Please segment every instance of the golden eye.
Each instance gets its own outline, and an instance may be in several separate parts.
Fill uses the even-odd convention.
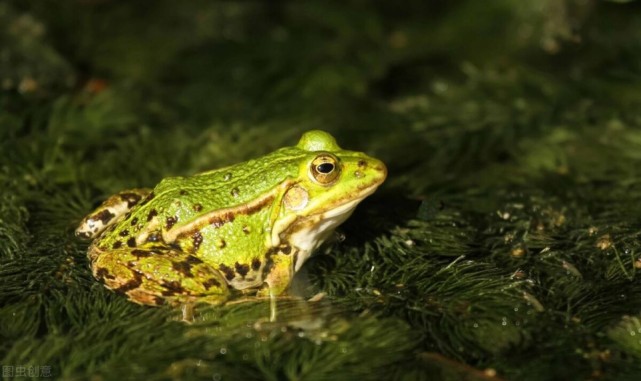
[[[322,185],[329,185],[336,181],[340,173],[340,166],[336,157],[328,153],[321,153],[310,163],[310,174],[311,178]]]

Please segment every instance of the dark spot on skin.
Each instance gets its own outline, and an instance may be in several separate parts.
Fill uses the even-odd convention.
[[[122,242],[120,241],[115,241],[112,246],[113,249],[117,249],[121,247],[122,246]]]
[[[126,228],[125,230],[122,230],[119,234],[120,236],[125,237],[129,235],[129,232]]]
[[[141,206],[146,204],[154,198],[155,196],[154,191],[150,192],[140,204]]]
[[[138,218],[136,217],[131,221],[131,225],[134,226],[138,223]]]
[[[278,253],[278,251],[279,249],[275,247],[270,247],[272,248],[269,248],[266,254],[267,259],[268,258],[272,255]]]
[[[113,291],[120,293],[125,293],[130,290],[138,288],[142,283],[142,275],[136,271],[132,271],[133,276],[134,278],[117,288]]]
[[[180,252],[181,250],[182,252],[182,248],[177,242],[173,242],[169,244],[170,247],[175,250]]]
[[[154,297],[154,299],[153,301],[155,305],[160,306],[164,305],[165,303],[165,299],[160,297]]]
[[[260,269],[261,263],[261,262],[258,258],[254,258],[252,261],[251,266],[252,270],[257,271]]]
[[[220,282],[216,279],[215,278],[211,278],[204,282],[203,281],[203,285],[207,290],[214,286],[219,287],[221,286]]]
[[[139,194],[133,193],[121,193],[120,196],[122,200],[127,202],[128,209],[129,208],[130,208],[137,204],[140,201],[141,197]]]
[[[249,265],[245,264],[240,264],[237,262],[236,261],[235,266],[236,272],[243,277],[249,272]]]
[[[131,251],[132,254],[139,258],[142,257],[147,257],[151,255],[152,253],[151,251],[135,249]]]
[[[169,230],[175,225],[178,220],[179,219],[175,216],[171,217],[167,217],[166,222],[166,229]]]
[[[230,192],[233,197],[238,197],[239,195],[239,188],[237,187],[233,187],[235,188],[232,188],[231,192]]]
[[[114,276],[110,274],[108,270],[104,268],[98,268],[96,271],[96,278],[101,280],[104,279],[115,279],[115,277]]]
[[[124,219],[129,219],[131,216],[131,212],[127,212],[124,216]]]
[[[151,233],[147,238],[147,242],[157,242],[161,240],[161,236],[159,233],[155,232],[153,233]]]
[[[225,240],[224,239],[220,239],[217,244],[218,248],[222,249],[226,247],[227,244]]]
[[[283,254],[288,255],[291,253],[291,246],[287,245],[283,245],[280,250]]]
[[[242,231],[244,232],[242,233],[249,234],[250,234],[251,231],[249,227],[247,226],[243,226]]]
[[[201,204],[198,203],[193,205],[193,210],[197,212],[200,212],[202,209],[203,208]]]
[[[192,235],[193,243],[193,250],[194,252],[198,250],[203,240],[203,237],[201,233],[197,231]]]
[[[268,251],[265,264],[262,271],[262,279],[266,279],[266,278],[271,271],[273,266],[273,258],[272,260],[271,255]]]
[[[93,216],[92,219],[97,220],[99,220],[105,225],[115,217],[115,214],[111,213],[108,209],[106,209],[102,211]]]
[[[166,290],[161,292],[163,296],[169,296],[177,294],[183,294],[185,291],[180,282],[176,281],[171,281],[169,282],[163,282],[162,285]]]
[[[367,162],[363,160],[359,160],[357,164],[359,168],[360,167],[365,167],[367,166]]]
[[[198,264],[203,263],[203,261],[197,257],[193,256],[194,255],[189,255],[185,260],[185,262],[189,263],[190,265],[194,265]]]
[[[186,261],[183,261],[179,262],[173,262],[172,266],[174,270],[175,270],[180,273],[186,277],[193,277],[193,275],[191,272],[191,264]]]
[[[136,247],[136,241],[135,237],[132,237],[127,240],[127,245],[130,247]]]
[[[234,279],[235,275],[234,270],[229,267],[223,264],[219,264],[219,269],[224,275],[227,280],[230,281]]]
[[[152,209],[149,213],[147,217],[147,218],[148,223],[150,221],[156,216],[158,215],[158,213],[156,209]]]
[[[188,192],[185,190],[180,190],[180,195],[186,195]]]

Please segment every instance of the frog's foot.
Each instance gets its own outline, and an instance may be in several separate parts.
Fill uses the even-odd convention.
[[[87,239],[94,238],[97,236],[109,226],[115,223],[132,208],[151,193],[151,189],[141,188],[124,191],[110,197],[105,201],[96,209],[82,220],[75,232],[76,236]]]
[[[253,290],[253,295],[246,294],[241,297],[237,298],[225,303],[225,305],[234,305],[234,304],[263,302],[268,299],[270,303],[270,315],[269,319],[265,318],[264,321],[274,322],[276,321],[277,311],[277,307],[276,300],[298,300],[301,298],[294,296],[286,295],[282,294],[278,296],[273,296],[269,295],[269,288],[263,288],[257,292]],[[238,290],[243,294],[245,294],[244,290]]]
[[[268,296],[252,295],[243,295],[245,296],[238,297],[226,302],[225,306],[245,303],[259,302],[263,302],[267,300],[271,301],[272,297]],[[297,296],[284,295],[280,295],[274,298],[280,301],[285,301],[300,300],[301,298]]]
[[[182,321],[190,324],[194,322],[194,303],[187,302],[189,303],[186,303],[182,304],[181,308],[182,314]]]
[[[327,293],[325,292],[320,292],[308,299],[308,302],[318,302],[324,299],[327,295]]]
[[[94,259],[92,263],[93,276],[103,281],[107,287],[117,292],[125,294],[136,303],[156,306],[166,304],[175,305],[200,302],[216,305],[224,303],[229,298],[229,290],[223,277],[219,271],[208,265],[195,256],[171,249],[156,246],[148,247],[143,245],[137,248],[123,248],[115,250],[101,251],[93,246],[90,250],[90,257]]]
[[[254,288],[249,288],[247,289],[237,290],[233,290],[233,295],[228,302],[224,303],[227,305],[231,305],[245,303],[258,302],[264,300],[264,298],[257,296],[257,290]]]

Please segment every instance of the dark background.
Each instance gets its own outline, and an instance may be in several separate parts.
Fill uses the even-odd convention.
[[[67,1],[4,1],[0,2],[0,354],[4,371],[26,378],[48,371],[57,379],[280,379],[581,380],[636,380],[641,372],[641,288],[637,272],[641,267],[641,8],[637,2],[583,0],[499,1],[290,1],[256,2],[71,0]],[[281,301],[279,322],[267,323],[267,303],[244,303],[198,310],[195,324],[182,324],[179,310],[138,306],[111,292],[91,277],[84,244],[72,235],[80,219],[109,195],[127,188],[152,186],[166,176],[187,175],[245,160],[294,143],[309,128],[330,131],[344,148],[364,151],[383,160],[389,168],[388,180],[341,229],[345,238],[309,261],[297,287],[305,293],[327,292],[322,303]]]

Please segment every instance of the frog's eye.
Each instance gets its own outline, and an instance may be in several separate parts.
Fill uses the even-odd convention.
[[[311,163],[310,168],[310,177],[314,180],[322,185],[330,185],[337,179],[340,173],[340,168],[338,164],[338,159],[334,156],[328,153],[322,153],[315,158]]]

